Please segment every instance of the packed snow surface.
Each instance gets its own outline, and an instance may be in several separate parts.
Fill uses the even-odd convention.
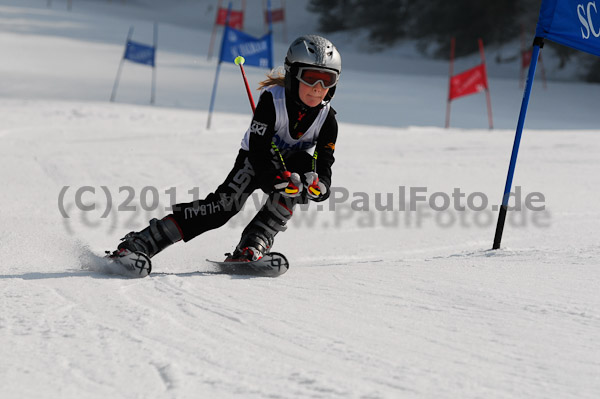
[[[344,58],[344,70],[334,102],[340,124],[333,180],[336,191],[328,202],[297,211],[287,232],[278,236],[274,250],[286,253],[292,268],[278,279],[216,275],[205,259],[221,259],[234,245],[263,198],[258,193],[229,225],[184,244],[180,243],[155,257],[153,275],[144,279],[129,279],[84,270],[129,231],[142,228],[150,218],[168,215],[170,205],[210,193],[228,174],[251,116],[239,71],[233,64],[222,64],[212,128],[205,128],[217,59],[206,60],[216,1],[74,1],[70,12],[66,1],[4,0],[0,2],[0,182],[0,359],[0,398],[596,398],[600,389],[600,285],[597,200],[600,184],[599,86],[549,80],[547,90],[536,83],[521,146],[513,190],[522,209],[509,211],[501,250],[490,251],[521,99],[517,69],[512,77],[490,66],[495,129],[489,131],[483,94],[454,101],[451,129],[443,129],[448,68],[444,62],[424,60],[406,50],[372,55],[342,35],[334,36]],[[125,63],[116,102],[108,102],[129,26],[135,26],[135,40],[151,43],[153,20],[159,20],[156,106],[149,106],[151,71],[148,67]],[[288,38],[315,31],[317,18],[304,10],[306,2],[290,2]],[[257,35],[264,33],[258,2],[248,2],[247,30]],[[287,45],[276,25],[275,62],[282,62]],[[251,87],[256,87],[266,71],[247,67]]]

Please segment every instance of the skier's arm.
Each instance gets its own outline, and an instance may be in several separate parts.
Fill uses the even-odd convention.
[[[320,131],[316,147],[317,154],[316,169],[320,182],[324,183],[327,189],[327,193],[319,200],[324,200],[329,196],[331,183],[332,170],[331,168],[335,160],[334,154],[338,131],[338,126],[335,117],[336,112],[331,108],[327,117]]]
[[[274,153],[271,145],[274,134],[275,121],[276,117],[272,94],[268,92],[264,92],[261,96],[254,113],[253,119],[251,123],[249,139],[249,152],[248,157],[262,188],[271,185],[280,168],[280,163],[279,156]]]

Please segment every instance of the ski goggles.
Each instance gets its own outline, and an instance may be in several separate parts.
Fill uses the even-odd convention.
[[[327,69],[323,69],[312,67],[300,67],[296,76],[299,81],[311,87],[315,86],[317,83],[321,82],[323,88],[327,89],[332,87],[336,85],[339,77],[338,73],[332,70]]]

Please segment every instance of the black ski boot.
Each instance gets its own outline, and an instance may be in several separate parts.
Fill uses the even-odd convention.
[[[175,221],[170,217],[166,217],[161,220],[153,219],[149,221],[149,226],[139,232],[131,232],[121,239],[123,241],[118,245],[118,249],[112,252],[106,250],[106,258],[110,259],[113,263],[110,265],[119,265],[115,268],[109,268],[110,272],[130,277],[146,277],[151,273],[152,265],[150,258],[172,244],[182,239],[182,235]]]
[[[166,217],[161,220],[155,218],[149,221],[149,226],[139,232],[131,232],[121,239],[122,241],[113,255],[125,249],[131,252],[141,252],[151,258],[155,255],[174,243],[182,239],[182,235],[175,221],[170,217]]]
[[[227,254],[226,262],[241,261],[255,261],[262,258],[266,253],[270,252],[274,242],[274,238],[277,233],[287,229],[286,225],[293,215],[293,207],[297,201],[295,200],[281,198],[278,200],[279,195],[269,197],[261,209],[244,230],[240,241],[233,254]]]

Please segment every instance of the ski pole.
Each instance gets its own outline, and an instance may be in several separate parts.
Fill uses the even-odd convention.
[[[240,67],[240,69],[244,82],[247,93],[253,113],[255,110],[255,105],[251,92],[247,79],[243,66],[244,62],[245,62],[245,58],[241,56],[237,56],[234,60],[234,63]]]

